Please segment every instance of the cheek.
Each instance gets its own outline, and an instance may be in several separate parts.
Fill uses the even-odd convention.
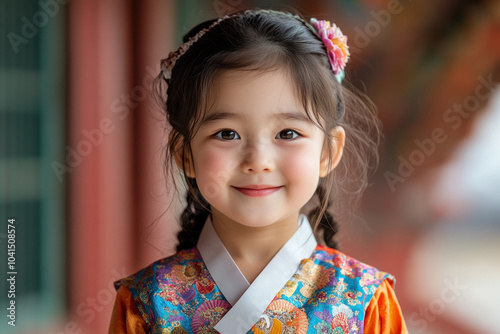
[[[229,150],[221,149],[222,148],[204,146],[200,148],[201,149],[194,153],[195,173],[198,185],[201,191],[205,190],[209,188],[213,190],[216,187],[228,181],[236,162]]]
[[[283,162],[282,169],[287,176],[288,179],[296,184],[300,184],[302,187],[305,183],[312,184],[313,188],[319,179],[319,163],[320,159],[319,152],[310,147],[303,147],[287,153],[287,156],[282,160]]]

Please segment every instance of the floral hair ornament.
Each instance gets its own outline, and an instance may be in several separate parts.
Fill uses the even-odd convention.
[[[301,21],[313,31],[322,41],[326,48],[328,57],[333,71],[339,84],[345,76],[344,69],[350,55],[347,44],[347,38],[335,24],[332,24],[328,21],[311,18],[309,24],[298,16],[287,13],[270,10],[257,10],[256,13],[268,13],[278,15],[284,15],[293,17]],[[161,60],[161,70],[164,78],[167,82],[171,79],[172,71],[178,59],[196,42],[206,33],[222,21],[227,19],[236,17],[252,11],[248,10],[243,13],[236,13],[231,15],[227,15],[216,20],[207,27],[201,30],[194,36],[190,37],[188,41],[184,43],[175,51],[169,53],[168,57]]]
[[[326,48],[328,57],[333,71],[338,82],[340,83],[345,76],[345,71],[344,73],[345,66],[349,59],[350,53],[347,44],[347,36],[344,35],[338,26],[332,24],[328,21],[311,18],[310,22],[316,31]]]

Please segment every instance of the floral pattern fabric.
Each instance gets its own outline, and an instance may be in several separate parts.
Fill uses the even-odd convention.
[[[333,333],[363,333],[363,328],[365,311],[378,286],[386,279],[395,280],[392,276],[362,263],[335,250],[318,245],[310,258],[302,260],[296,272],[276,296],[256,323],[248,333],[256,334],[271,333]],[[146,323],[151,326],[152,333],[218,333],[213,328],[232,306],[225,298],[215,283],[196,248],[192,248],[156,262],[132,276],[115,282],[116,289],[122,284],[129,288]]]

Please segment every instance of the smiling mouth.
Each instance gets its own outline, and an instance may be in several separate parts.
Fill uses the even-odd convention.
[[[232,187],[244,194],[251,197],[262,197],[270,195],[274,193],[282,188],[282,186],[276,186],[278,187],[263,185],[265,186],[258,186],[236,187]]]

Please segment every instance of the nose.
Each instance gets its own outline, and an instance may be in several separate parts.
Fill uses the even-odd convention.
[[[242,168],[243,172],[248,173],[252,173],[269,172],[275,169],[275,162],[274,155],[270,147],[264,143],[260,142],[249,145],[244,149],[242,163]]]

